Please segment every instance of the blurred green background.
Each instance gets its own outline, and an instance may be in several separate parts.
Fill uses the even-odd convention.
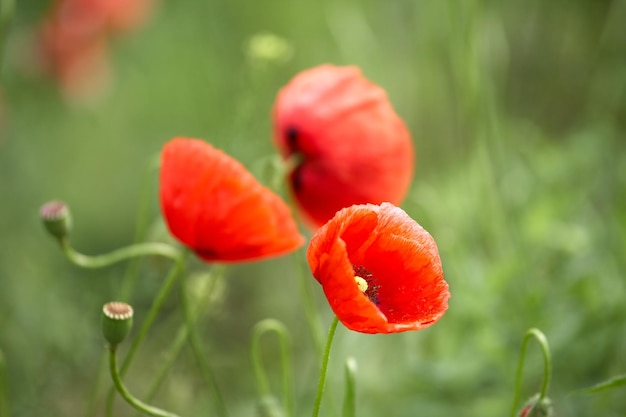
[[[114,82],[106,95],[91,102],[68,102],[52,81],[24,68],[26,41],[48,9],[43,2],[19,1],[2,74],[3,117],[0,126],[0,349],[4,353],[11,416],[102,416],[102,396],[110,382],[99,372],[105,347],[98,328],[101,305],[119,296],[129,264],[93,271],[73,266],[44,231],[37,215],[41,203],[58,198],[69,203],[74,217],[73,246],[88,254],[102,253],[128,244],[144,229],[149,239],[164,238],[157,200],[157,171],[150,167],[164,142],[177,135],[205,138],[239,159],[263,182],[271,183],[269,164],[273,156],[270,111],[277,90],[299,71],[323,63],[359,65],[367,77],[384,87],[414,135],[418,162],[414,185],[403,207],[436,238],[452,294],[449,311],[439,323],[425,331],[393,335],[362,335],[339,328],[333,349],[323,416],[340,416],[344,359],[350,355],[358,360],[358,416],[501,416],[509,413],[521,340],[528,327],[542,328],[550,343],[555,364],[550,393],[559,416],[626,416],[624,388],[591,395],[569,395],[575,390],[626,372],[626,30],[626,1],[608,0],[449,1],[305,0],[249,2],[239,0],[162,1],[142,28],[114,39],[109,48]],[[228,267],[220,291],[201,318],[202,337],[232,416],[254,415],[256,389],[249,355],[251,328],[261,319],[272,317],[283,321],[293,334],[295,357],[296,415],[310,415],[319,366],[300,300],[302,252],[285,258]],[[183,415],[213,415],[213,402],[187,347],[169,374],[154,403]],[[164,357],[164,351],[182,322],[178,298],[172,294],[125,381],[141,399]],[[165,276],[168,263],[150,258],[137,264],[138,278],[130,299],[140,323]],[[251,38],[266,31],[287,41],[294,53],[282,62],[251,60],[248,47]],[[524,374],[523,398],[540,390],[542,360],[533,344]],[[331,314],[318,284],[309,280],[324,329],[330,324]],[[268,337],[266,355],[274,386],[278,387],[280,371],[277,350]],[[135,413],[118,399],[115,415],[129,416]],[[209,267],[198,263],[193,268],[205,272]],[[96,407],[89,405],[95,391]],[[138,211],[148,212],[139,222]]]

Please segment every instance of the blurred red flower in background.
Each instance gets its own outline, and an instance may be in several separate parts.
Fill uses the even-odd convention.
[[[109,84],[110,75],[108,57],[107,44],[111,36],[133,29],[140,24],[152,8],[153,0],[57,0],[42,22],[39,28],[38,51],[44,70],[57,80],[63,92],[71,98],[80,98],[92,96],[106,89]]]
[[[352,206],[341,210],[314,234],[307,251],[308,262],[314,276],[321,285],[332,309],[342,323],[351,330],[366,333],[391,333],[423,329],[433,324],[441,318],[447,309],[449,294],[436,244],[431,235],[399,208],[389,203],[384,203],[380,206],[369,204]]]
[[[355,204],[370,203],[379,204],[385,201],[399,205],[409,189],[414,169],[414,152],[410,132],[392,107],[384,90],[366,79],[358,68],[323,65],[302,72],[294,78],[279,92],[273,110],[275,143],[284,157],[296,157],[297,164],[290,174],[290,187],[300,209],[304,212],[306,219],[315,226],[320,226],[330,219],[340,209]]]
[[[62,91],[70,98],[82,98],[96,95],[108,87],[110,79],[110,73],[106,38],[100,30],[100,26],[94,26],[90,22],[82,25],[80,21],[73,23],[63,20],[59,20],[53,15],[43,22],[40,28],[40,38],[39,49],[44,70],[57,81]]]
[[[170,231],[176,238],[206,261],[244,261],[280,255],[295,250],[304,243],[304,239],[299,233],[287,205],[274,193],[260,184],[239,162],[200,139],[174,138],[164,146],[161,158],[160,185],[160,199],[162,211]]]

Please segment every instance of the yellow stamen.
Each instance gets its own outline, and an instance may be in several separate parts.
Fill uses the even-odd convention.
[[[368,284],[366,280],[363,278],[359,276],[355,276],[355,280],[360,291],[364,293],[366,292],[368,288]]]

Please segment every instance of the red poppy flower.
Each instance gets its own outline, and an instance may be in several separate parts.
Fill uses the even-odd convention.
[[[352,330],[365,333],[392,333],[426,328],[439,320],[447,309],[449,295],[448,286],[444,279],[441,263],[435,241],[428,232],[412,219],[401,209],[389,203],[384,203],[379,206],[370,204],[353,206],[341,210],[325,225],[318,230],[313,237],[307,252],[307,256],[313,275],[321,285],[332,309],[342,323]]]
[[[319,227],[330,219],[340,209],[355,204],[370,203],[379,204],[385,201],[400,205],[409,188],[414,169],[414,152],[410,133],[391,105],[384,90],[368,81],[357,67],[338,67],[330,65],[322,65],[300,73],[279,92],[274,107],[274,139],[283,157],[297,156],[298,164],[289,174],[291,189],[300,208],[311,223]]]
[[[170,231],[181,242],[196,252],[199,257],[207,261],[241,261],[263,258],[282,254],[294,250],[303,244],[304,240],[300,234],[287,206],[278,196],[260,184],[240,163],[209,144],[197,139],[175,138],[164,146],[161,159],[160,184],[160,199],[162,211]]]
[[[66,27],[60,27],[51,21],[42,24],[40,48],[42,62],[46,71],[56,79],[63,93],[70,99],[86,99],[98,96],[107,90],[110,83],[110,72],[108,54],[104,37],[93,34],[93,37],[83,37]]]
[[[44,70],[57,80],[63,92],[70,98],[84,98],[93,97],[106,90],[109,79],[109,70],[107,46],[100,19],[80,9],[65,6],[66,2],[57,2],[57,5],[41,24],[39,30],[38,57],[41,61]]]
[[[57,79],[63,92],[70,98],[89,98],[105,91],[109,84],[110,76],[108,61],[107,43],[111,34],[131,29],[139,24],[149,11],[153,0],[55,0],[50,11],[40,25],[37,52],[44,70]]]
[[[107,17],[108,29],[112,32],[124,32],[132,30],[140,26],[148,16],[154,6],[154,0],[135,0],[131,1],[125,0],[92,0],[100,9],[101,13]]]
[[[149,13],[153,5],[154,0],[56,0],[53,5],[51,15],[63,26],[71,27],[75,30],[80,29],[84,31],[88,29],[97,31],[104,35],[113,34],[130,30],[139,26]]]

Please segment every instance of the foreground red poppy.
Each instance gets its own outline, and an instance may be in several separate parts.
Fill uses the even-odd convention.
[[[318,230],[313,237],[307,252],[308,261],[314,276],[321,285],[332,309],[342,323],[351,330],[366,333],[391,333],[423,329],[433,324],[441,318],[447,309],[449,295],[448,286],[444,278],[436,244],[432,236],[401,209],[388,203],[379,206],[370,204],[353,206],[341,210],[325,225]]]
[[[315,226],[321,226],[340,209],[354,204],[391,202],[400,205],[410,186],[414,165],[414,152],[410,133],[391,105],[384,90],[366,79],[358,68],[322,65],[301,73],[294,78],[279,92],[274,107],[274,139],[279,150],[284,157],[295,157],[298,163],[289,175],[291,190],[306,219]]]
[[[176,238],[206,261],[244,261],[280,255],[300,247],[304,242],[286,204],[275,194],[260,184],[240,163],[204,141],[198,139],[176,138],[165,144],[162,152],[160,178],[160,198],[162,211],[170,231]]]

